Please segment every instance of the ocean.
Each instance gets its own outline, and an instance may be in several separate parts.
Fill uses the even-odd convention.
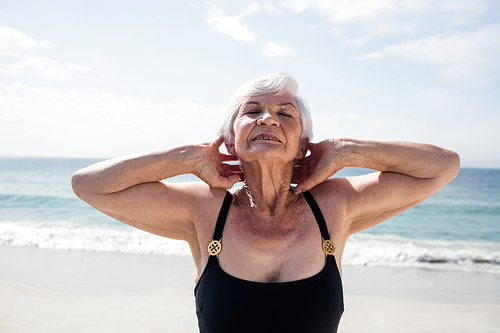
[[[347,243],[343,259],[343,265],[354,266],[418,267],[433,269],[456,270],[496,273],[500,274],[500,169],[469,169],[463,168],[454,181],[423,203],[379,225],[352,236]],[[99,212],[77,198],[72,191],[70,184],[71,175],[77,170],[98,161],[86,159],[24,158],[0,158],[0,245],[43,248],[55,250],[104,251],[161,255],[190,255],[189,246],[184,242],[162,238],[130,227],[114,220]],[[349,168],[339,172],[336,177],[358,175],[371,171],[361,169]],[[184,175],[167,181],[181,182],[197,180],[193,175]]]

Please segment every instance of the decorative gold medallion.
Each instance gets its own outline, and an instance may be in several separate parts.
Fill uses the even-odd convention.
[[[208,247],[208,251],[210,256],[217,256],[218,259],[218,255],[221,251],[221,242],[218,240],[213,240],[209,243]]]
[[[334,243],[330,240],[323,240],[323,250],[326,256],[329,255],[333,255],[335,251],[335,247]]]

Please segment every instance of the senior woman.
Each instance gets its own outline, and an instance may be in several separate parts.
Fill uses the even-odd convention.
[[[72,178],[73,189],[80,198],[111,217],[135,227],[162,236],[188,242],[194,259],[196,311],[201,332],[336,332],[343,309],[341,262],[345,244],[350,235],[373,226],[422,202],[453,179],[459,171],[459,156],[455,153],[432,145],[403,142],[388,142],[347,139],[333,139],[311,144],[312,126],[309,112],[293,77],[282,72],[248,81],[237,92],[232,100],[218,139],[209,143],[185,146],[105,161],[78,171]],[[368,168],[378,172],[351,178],[329,178],[344,167]],[[188,173],[196,175],[202,182],[174,184],[160,182],[167,178]],[[224,142],[230,154],[220,154],[219,149]],[[240,181],[245,181],[242,187],[227,191]],[[227,162],[239,160],[239,165]]]

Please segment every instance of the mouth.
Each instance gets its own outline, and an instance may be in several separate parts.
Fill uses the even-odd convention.
[[[282,141],[276,136],[272,134],[268,133],[262,133],[253,138],[251,141],[266,141],[282,143]]]

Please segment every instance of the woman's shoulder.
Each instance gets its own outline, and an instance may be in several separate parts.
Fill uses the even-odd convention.
[[[195,182],[175,183],[171,183],[168,185],[175,188],[177,193],[185,197],[191,204],[191,209],[203,208],[204,210],[206,206],[220,206],[225,198],[227,192],[232,190],[228,190],[221,188],[217,188],[211,187],[202,181],[193,181]]]
[[[316,201],[324,215],[332,216],[336,216],[343,211],[344,211],[353,190],[348,178],[331,178],[309,190],[309,191]]]
[[[347,195],[352,188],[351,183],[348,178],[331,178],[317,185],[313,188],[309,190],[316,200],[325,201],[337,200],[341,199]]]
[[[213,223],[216,219],[227,193],[233,191],[220,188],[209,187],[206,183],[200,181],[198,182],[194,182],[175,184],[173,186],[178,187],[181,192],[188,198],[190,213],[197,228],[202,228],[206,226],[210,228]]]
[[[379,172],[374,172],[362,175],[349,177],[333,177],[328,179],[322,183],[319,184],[310,190],[311,194],[319,201],[330,203],[335,202],[339,204],[349,205],[358,199],[359,191],[369,185],[374,183],[378,177]]]

